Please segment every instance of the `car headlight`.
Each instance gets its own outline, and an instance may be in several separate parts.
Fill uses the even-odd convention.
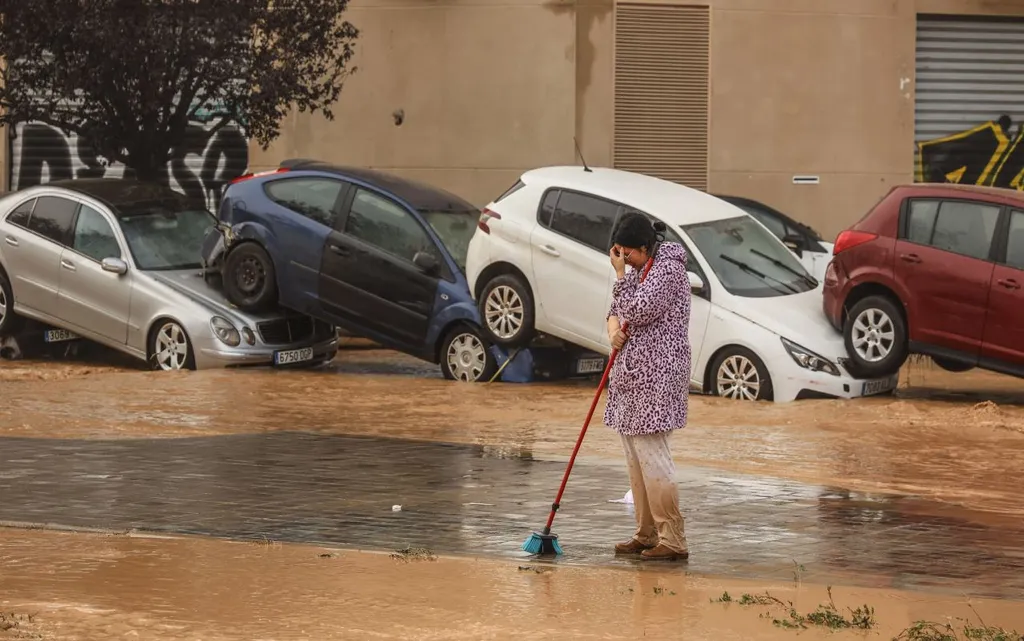
[[[211,320],[211,328],[218,339],[222,342],[232,347],[236,347],[240,344],[241,340],[240,334],[230,321],[218,316],[214,316]]]
[[[785,338],[780,338],[786,350],[796,363],[803,368],[815,371],[825,372],[834,376],[840,376],[840,372],[836,364],[825,358]]]
[[[243,326],[242,331],[242,335],[246,343],[250,345],[255,345],[255,335],[252,330],[248,327]]]

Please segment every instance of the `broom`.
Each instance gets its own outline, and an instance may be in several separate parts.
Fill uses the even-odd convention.
[[[560,487],[550,512],[545,526],[542,532],[533,532],[520,548],[533,555],[559,555],[564,553],[559,543],[557,535],[551,533],[551,528],[577,454],[581,446],[601,395],[608,381],[610,372],[618,354],[619,349],[613,349],[610,356],[589,411],[587,415],[563,476]],[[654,256],[649,259],[640,277],[640,282],[645,279],[653,264]],[[628,327],[628,322],[622,325],[621,330],[625,333]]]

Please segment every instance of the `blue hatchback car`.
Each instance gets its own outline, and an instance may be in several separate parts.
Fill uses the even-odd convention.
[[[497,369],[495,358],[480,329],[479,315],[464,274],[468,245],[478,224],[479,209],[449,192],[378,171],[341,167],[313,160],[287,160],[276,170],[240,176],[227,188],[219,208],[220,236],[208,243],[203,256],[208,267],[220,273],[226,298],[245,311],[259,311],[279,305],[341,327],[386,346],[440,365],[446,378],[468,381],[490,378]]]

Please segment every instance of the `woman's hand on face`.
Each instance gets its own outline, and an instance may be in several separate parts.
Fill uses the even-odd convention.
[[[622,348],[625,343],[628,339],[628,335],[620,329],[610,336],[610,341],[613,348],[618,350]]]
[[[611,249],[609,253],[611,263],[614,268],[618,278],[622,278],[625,273],[625,257],[621,246],[615,244]]]

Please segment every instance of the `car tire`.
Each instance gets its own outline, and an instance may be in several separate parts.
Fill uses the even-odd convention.
[[[190,339],[182,326],[174,320],[164,319],[155,324],[150,333],[148,352],[148,359],[151,369],[158,371],[169,371],[192,370],[196,369],[193,347]]]
[[[455,328],[446,335],[440,348],[440,362],[442,373],[446,379],[464,382],[488,382],[498,369],[497,360],[491,352],[481,331],[468,325],[463,325]]]
[[[712,395],[736,400],[757,401],[772,401],[774,392],[770,375],[763,361],[749,349],[739,346],[731,346],[721,350],[712,363],[710,371],[710,391]]]
[[[13,290],[9,278],[3,270],[0,270],[0,338],[12,336],[18,332],[22,326],[22,318],[14,313],[14,301]]]
[[[478,306],[485,336],[489,342],[505,347],[517,347],[527,345],[533,339],[535,314],[533,297],[529,287],[519,276],[511,274],[502,274],[489,281],[482,291],[478,301]]]
[[[245,242],[231,249],[224,261],[223,280],[224,292],[229,301],[244,311],[256,313],[269,310],[276,306],[278,298],[278,290],[276,280],[276,272],[272,259],[263,247],[254,242]]]
[[[888,376],[898,373],[908,355],[907,331],[898,303],[886,296],[873,295],[863,298],[850,308],[843,326],[843,337],[849,360],[846,367],[855,377],[872,378]]]

